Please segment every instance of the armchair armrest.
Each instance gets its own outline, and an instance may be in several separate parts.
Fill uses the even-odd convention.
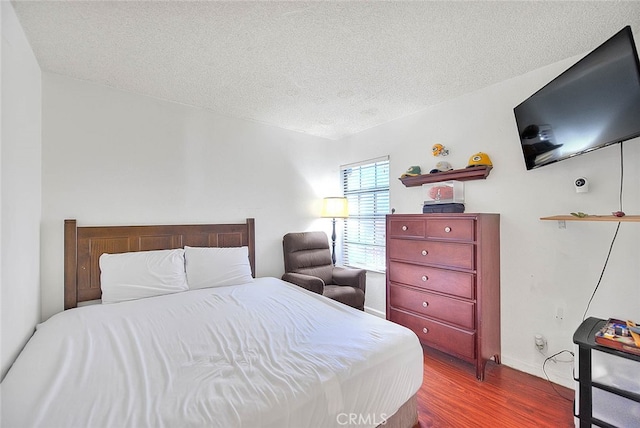
[[[362,269],[339,267],[334,267],[333,272],[333,282],[337,285],[346,285],[358,288],[365,292],[366,284],[366,270]]]
[[[322,295],[324,290],[324,282],[321,278],[313,276],[297,273],[286,273],[282,276],[282,280],[292,283],[311,291]]]

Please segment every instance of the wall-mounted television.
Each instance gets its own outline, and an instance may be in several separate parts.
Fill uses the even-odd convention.
[[[514,111],[526,168],[530,170],[613,144],[640,136],[640,64],[631,28],[627,26],[516,107]]]

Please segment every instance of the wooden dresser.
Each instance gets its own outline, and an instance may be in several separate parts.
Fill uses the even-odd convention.
[[[500,249],[499,214],[428,214],[388,215],[386,222],[386,299],[386,318],[407,327],[416,333],[423,344],[445,352],[475,365],[477,378],[483,380],[486,362],[492,358],[500,364]]]

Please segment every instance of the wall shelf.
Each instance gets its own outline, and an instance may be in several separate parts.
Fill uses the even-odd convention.
[[[570,215],[557,215],[555,216],[545,217],[541,217],[540,220],[568,221],[589,221],[612,222],[640,222],[640,215],[626,215],[623,217],[618,217],[611,215],[589,215],[585,217],[581,218]]]
[[[492,168],[491,166],[478,166],[468,168],[420,175],[412,177],[398,178],[407,187],[415,187],[424,184],[451,180],[466,181],[484,179],[488,176]]]

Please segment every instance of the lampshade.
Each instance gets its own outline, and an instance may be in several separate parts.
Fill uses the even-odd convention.
[[[348,203],[347,198],[343,197],[327,197],[323,199],[323,204],[322,208],[321,217],[326,218],[348,218]]]

